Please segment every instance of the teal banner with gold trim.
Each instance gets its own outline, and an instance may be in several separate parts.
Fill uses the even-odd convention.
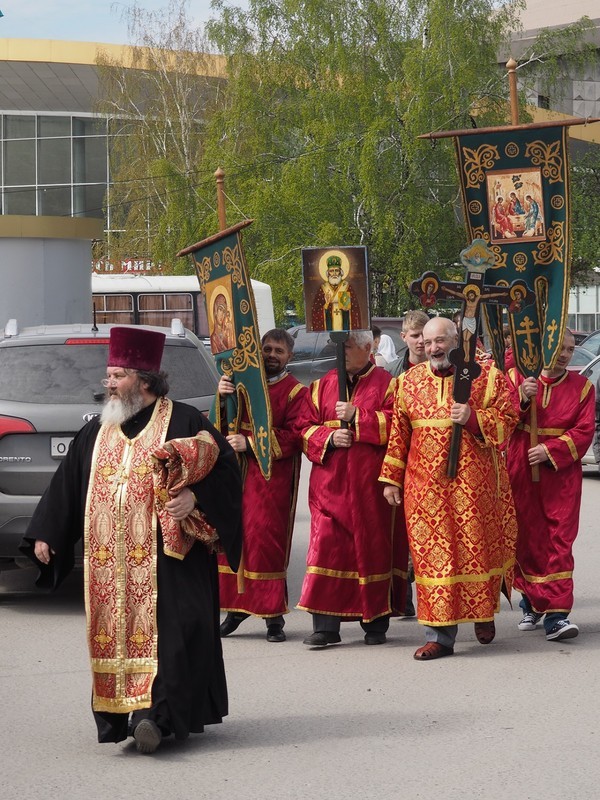
[[[241,230],[253,221],[247,220],[181,251],[178,256],[192,255],[201,289],[204,296],[210,335],[211,348],[219,373],[231,377],[236,385],[236,394],[228,396],[226,405],[227,429],[229,433],[238,433],[243,413],[246,408],[251,428],[251,446],[263,475],[270,479],[272,449],[270,445],[272,429],[272,417],[263,359],[254,297],[241,240]],[[221,428],[221,407],[217,396],[210,415],[211,421]]]
[[[486,271],[486,283],[506,286],[519,277],[536,293],[536,304],[521,307],[517,301],[511,305],[509,317],[516,365],[525,376],[535,376],[553,364],[562,343],[562,333],[566,324],[570,283],[570,229],[568,163],[568,130],[567,126],[539,127],[533,125],[482,132],[463,132],[455,138],[466,224],[470,239],[484,239],[495,254],[495,265]],[[503,364],[502,316],[498,309],[484,307],[496,360]]]

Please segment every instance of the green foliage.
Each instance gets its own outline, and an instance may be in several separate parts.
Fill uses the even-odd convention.
[[[205,214],[206,204],[198,188],[204,124],[218,98],[223,81],[218,75],[219,60],[205,55],[208,47],[202,31],[191,26],[187,13],[187,2],[171,0],[167,11],[148,12],[135,5],[126,12],[130,35],[134,43],[130,61],[124,63],[103,53],[98,60],[100,71],[100,93],[98,111],[109,116],[111,136],[111,186],[109,192],[107,213],[109,230],[104,256],[114,261],[132,257],[150,257],[166,274],[191,270],[189,263],[174,257],[177,251],[215,229],[203,229],[199,222]]]
[[[221,16],[209,29],[210,39],[230,58],[226,101],[208,124],[205,163],[222,164],[228,176],[228,190],[245,212],[257,219],[247,238],[249,258],[257,276],[272,283],[278,312],[290,301],[301,309],[300,247],[363,243],[369,247],[373,313],[397,314],[408,305],[407,284],[424,269],[441,269],[454,262],[465,243],[452,147],[448,142],[433,146],[415,137],[442,128],[470,126],[474,114],[483,124],[506,117],[506,83],[497,70],[496,53],[514,19],[514,6],[494,10],[494,3],[486,0],[433,0],[429,2],[373,0],[349,3],[336,0],[251,0],[249,11],[214,6]]]
[[[167,16],[129,9],[136,72],[104,58],[104,99],[100,109],[115,119],[110,212],[112,234],[111,255],[149,255],[168,269],[188,268],[172,256],[178,250],[218,230],[213,173],[218,166],[225,170],[229,225],[247,216],[256,220],[243,234],[252,277],[271,283],[278,320],[291,303],[302,314],[301,248],[307,246],[367,245],[369,250],[373,314],[396,315],[411,305],[407,285],[426,268],[449,274],[466,243],[452,141],[431,142],[417,137],[428,132],[508,122],[508,78],[498,63],[498,53],[507,52],[510,32],[518,29],[517,13],[523,4],[484,0],[250,0],[249,10],[226,6],[222,0],[213,1],[214,18],[204,35],[189,23],[187,0],[171,0]],[[518,75],[536,81],[535,65],[548,64],[548,75],[557,81],[566,68],[560,50],[578,60],[588,52],[581,44],[585,21],[562,37],[546,33],[538,49],[524,54]],[[212,48],[227,58],[227,75],[218,76],[216,57],[201,56]],[[586,263],[594,241],[585,239]]]
[[[586,284],[593,274],[592,269],[600,267],[600,149],[596,147],[578,160],[572,169],[571,190],[573,244],[572,285]]]

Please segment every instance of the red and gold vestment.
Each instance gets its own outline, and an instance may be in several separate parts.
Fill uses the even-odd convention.
[[[233,573],[224,556],[219,557],[220,606],[223,611],[246,613],[264,617],[274,617],[288,612],[286,579],[294,522],[302,445],[298,421],[307,389],[287,372],[282,378],[267,382],[272,413],[273,431],[271,445],[273,453],[271,480],[264,479],[253,453],[255,445],[247,415],[242,417],[239,431],[247,437],[246,466],[242,501],[244,592],[238,594],[237,575]]]
[[[417,589],[418,621],[429,626],[446,626],[468,621],[491,621],[498,607],[503,582],[510,593],[516,537],[516,519],[506,470],[501,460],[500,450],[515,426],[516,419],[503,374],[490,364],[481,364],[482,373],[473,383],[469,404],[477,421],[479,434],[472,433],[467,426],[463,427],[457,474],[452,480],[446,474],[452,427],[450,416],[454,375],[438,376],[425,361],[398,377],[390,438],[379,481],[400,487],[404,491],[403,502]]]
[[[85,543],[84,558],[88,639],[93,677],[93,710],[120,713],[150,707],[152,684],[158,668],[157,654],[156,607],[157,590],[156,581],[157,517],[154,507],[152,452],[164,443],[172,409],[171,400],[162,397],[156,404],[150,422],[134,440],[127,438],[118,425],[103,425],[97,437],[92,460],[92,469],[85,513]]]
[[[550,379],[541,376],[538,380],[537,408],[538,440],[547,452],[548,461],[539,464],[539,482],[533,482],[528,457],[530,446],[530,407],[521,407],[519,391],[523,378],[514,368],[507,375],[510,391],[521,419],[509,443],[507,464],[514,493],[519,530],[514,584],[516,589],[526,595],[536,612],[569,612],[573,604],[573,562],[572,547],[578,532],[582,487],[581,459],[591,444],[595,422],[595,394],[591,382],[577,373],[566,371],[560,378]]]
[[[387,442],[392,412],[394,379],[382,368],[370,365],[367,371],[357,377],[348,400],[357,408],[353,423],[354,441],[350,448],[333,448],[330,443],[334,430],[341,426],[334,411],[338,396],[338,373],[334,370],[312,385],[305,407],[304,452],[312,463],[309,492],[311,527],[306,572],[298,608],[314,613],[331,615],[368,622],[381,616],[403,612],[406,598],[407,542],[400,520],[385,500],[377,481]]]

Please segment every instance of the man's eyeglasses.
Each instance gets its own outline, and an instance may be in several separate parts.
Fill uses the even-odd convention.
[[[114,384],[115,385],[117,384],[125,378],[128,377],[128,373],[117,373],[103,379],[101,381],[102,386],[106,388]]]

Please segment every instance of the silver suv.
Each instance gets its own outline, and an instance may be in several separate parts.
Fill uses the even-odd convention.
[[[51,325],[19,330],[12,319],[0,339],[0,570],[18,565],[18,547],[33,511],[76,432],[90,419],[100,413],[105,393],[100,381],[105,377],[110,325],[99,325],[95,331],[90,324]],[[217,373],[212,359],[196,336],[174,319],[172,328],[150,328],[167,334],[161,367],[169,374],[170,398],[186,402],[206,413],[216,392]]]

